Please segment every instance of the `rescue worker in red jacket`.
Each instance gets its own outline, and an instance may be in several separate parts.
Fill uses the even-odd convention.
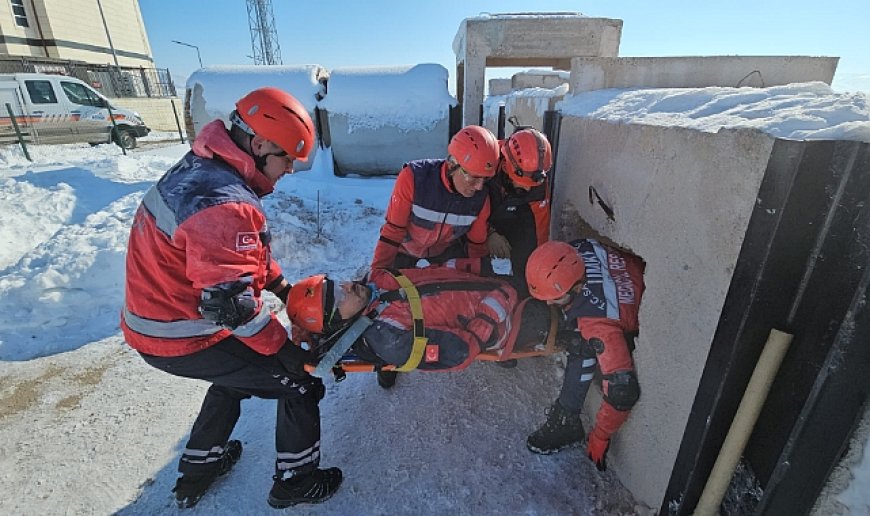
[[[505,281],[495,278],[483,278],[475,274],[446,267],[428,267],[395,271],[374,270],[367,282],[336,282],[323,275],[315,275],[296,282],[291,289],[287,304],[287,313],[293,325],[293,340],[315,344],[324,339],[334,342],[337,333],[348,331],[348,326],[359,317],[367,318],[365,327],[348,342],[354,355],[372,364],[401,366],[428,371],[447,371],[465,369],[481,351],[502,349],[511,330],[510,320],[518,300],[514,289]],[[392,273],[397,273],[411,284],[419,297],[425,328],[417,322],[416,331],[425,333],[425,346],[420,342],[415,356],[415,320],[409,298],[414,296],[406,289],[402,290],[400,280]]]
[[[273,87],[254,90],[237,101],[229,132],[219,119],[201,130],[190,151],[147,192],[135,216],[128,243],[125,303],[120,323],[126,340],[150,365],[174,375],[212,382],[177,467],[181,475],[173,490],[179,507],[194,506],[217,477],[227,473],[242,453],[241,442],[228,439],[240,415],[241,400],[252,396],[278,400],[275,476],[267,501],[274,507],[321,501],[334,494],[343,479],[339,468],[319,469],[320,424],[318,403],[325,391],[321,381],[304,372],[305,352],[289,340],[286,329],[264,305],[261,295],[265,288],[285,300],[290,287],[270,253],[270,235],[260,198],[272,192],[277,180],[292,171],[293,160],[306,160],[315,140],[315,128],[304,106],[289,94]]]
[[[510,258],[515,286],[521,298],[529,296],[525,279],[526,264],[532,251],[549,239],[550,211],[550,187],[547,174],[552,165],[552,152],[550,144],[546,137],[534,128],[522,128],[500,143],[500,158],[498,172],[489,187],[491,210],[487,243],[490,255],[497,258]]]
[[[433,264],[439,264],[454,258],[483,258],[488,256],[487,239],[487,220],[491,211],[485,183],[495,175],[499,152],[497,139],[486,128],[471,125],[462,129],[449,141],[447,158],[412,161],[404,166],[397,177],[371,264],[372,269],[411,268],[422,258]],[[378,383],[385,388],[393,387],[397,373],[381,371],[378,375]]]
[[[597,362],[602,378],[603,401],[598,411],[593,428],[588,437],[587,454],[600,470],[605,468],[605,457],[611,436],[622,426],[641,393],[632,358],[633,341],[638,331],[638,312],[644,288],[643,277],[644,263],[639,257],[605,246],[592,239],[582,239],[570,242],[550,241],[537,248],[529,258],[526,274],[531,296],[561,308],[565,319],[563,330],[575,332],[577,337],[570,347],[560,396],[549,410],[545,424],[529,436],[526,446],[535,453],[549,454],[580,443],[584,436],[580,414]]]

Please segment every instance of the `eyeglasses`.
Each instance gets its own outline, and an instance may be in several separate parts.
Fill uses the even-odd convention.
[[[478,185],[483,184],[489,181],[492,177],[484,176],[479,176],[473,175],[460,166],[458,169],[461,173],[466,181],[470,184],[474,185]]]

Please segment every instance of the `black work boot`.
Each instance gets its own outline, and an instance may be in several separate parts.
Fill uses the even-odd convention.
[[[379,386],[385,389],[390,389],[395,385],[398,373],[395,371],[389,371],[377,370],[377,380]]]
[[[218,467],[210,473],[201,475],[191,474],[185,474],[179,477],[173,490],[178,508],[190,508],[196,505],[217,478],[228,473],[239,459],[242,453],[242,443],[237,440],[229,440],[226,445],[218,461]]]
[[[313,504],[323,502],[332,496],[338,489],[342,481],[342,471],[338,468],[330,468],[326,469],[318,469],[309,474],[290,478],[285,480],[274,476],[274,483],[268,497],[268,504],[274,508],[284,508],[302,503],[309,503]]]
[[[570,413],[557,402],[547,410],[547,420],[543,426],[529,436],[527,440],[527,446],[530,451],[540,454],[551,454],[566,448],[579,445],[584,438],[585,434],[581,421],[580,413]]]

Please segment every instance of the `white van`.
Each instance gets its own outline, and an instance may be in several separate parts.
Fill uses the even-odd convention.
[[[32,73],[16,73],[12,74],[0,74],[0,144],[16,143],[17,139],[6,104],[10,105],[20,129],[29,141],[36,143],[71,143],[84,142],[95,144],[114,142],[127,149],[135,148],[137,137],[146,136],[150,131],[138,113],[112,105],[105,97],[77,78],[59,75]],[[111,108],[115,121],[114,128],[107,107]]]

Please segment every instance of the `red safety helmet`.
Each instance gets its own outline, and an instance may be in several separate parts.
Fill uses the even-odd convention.
[[[545,301],[551,301],[563,297],[579,282],[585,277],[585,266],[576,249],[569,244],[561,241],[548,241],[536,248],[529,257],[526,270],[526,278],[530,294],[537,299]]]
[[[306,161],[312,149],[315,138],[314,125],[305,107],[289,93],[274,87],[264,87],[250,92],[236,103],[236,110],[240,118],[254,133],[275,143],[296,160]]]
[[[452,138],[448,146],[448,152],[455,160],[457,164],[469,173],[481,177],[491,177],[495,175],[499,154],[498,139],[487,129],[481,126],[471,125],[463,128]]]
[[[334,303],[331,299],[333,290],[332,282],[323,273],[305,278],[292,285],[287,299],[286,310],[288,316],[293,323],[310,332],[319,334],[324,332],[324,322],[331,317],[334,307]]]
[[[504,165],[510,179],[517,185],[531,187],[541,184],[546,180],[547,174],[552,165],[552,152],[551,145],[543,134],[532,128],[525,128],[514,133],[505,141],[502,147],[502,155],[505,160]]]

